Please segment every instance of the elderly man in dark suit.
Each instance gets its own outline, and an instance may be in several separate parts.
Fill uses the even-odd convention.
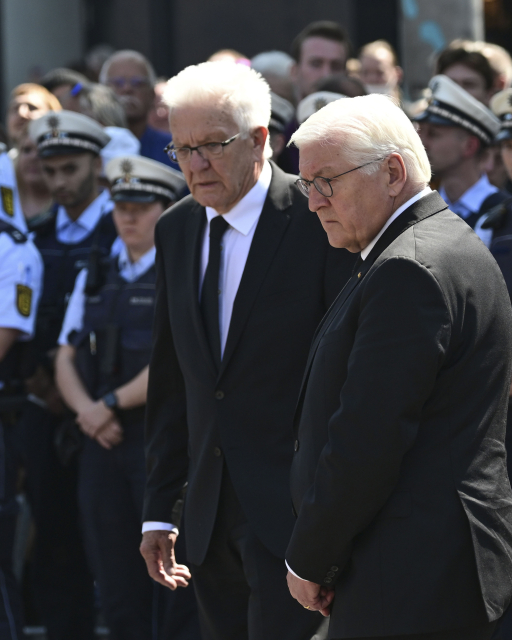
[[[512,495],[506,469],[504,442],[506,412],[511,373],[512,314],[505,284],[493,257],[465,222],[449,211],[441,197],[426,186],[431,176],[427,157],[411,122],[387,97],[374,95],[334,102],[311,117],[293,137],[300,150],[301,188],[309,198],[310,209],[318,214],[332,246],[346,248],[360,256],[354,274],[319,326],[310,352],[296,415],[296,438],[291,487],[297,519],[286,555],[290,593],[306,608],[330,614],[329,638],[399,638],[403,640],[485,640],[512,599]]]
[[[330,248],[321,226],[294,184],[295,179],[265,160],[272,154],[268,142],[270,95],[268,86],[255,71],[239,65],[211,62],[187,68],[169,82],[164,98],[170,108],[170,124],[174,145],[168,151],[179,163],[192,194],[162,216],[156,229],[157,273],[155,323],[147,405],[147,446],[148,478],[141,549],[153,578],[173,588],[187,583],[188,571],[172,560],[176,521],[173,511],[188,481],[184,512],[184,531],[204,640],[308,640],[316,633],[323,619],[318,613],[313,617],[288,596],[284,555],[293,526],[288,478],[293,451],[292,414],[314,329],[352,271],[353,259],[349,252]]]

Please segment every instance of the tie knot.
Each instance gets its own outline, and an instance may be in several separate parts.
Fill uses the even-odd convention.
[[[210,233],[209,231],[210,238],[213,238],[217,240],[220,240],[228,227],[229,227],[229,224],[222,215],[218,215],[210,221]]]

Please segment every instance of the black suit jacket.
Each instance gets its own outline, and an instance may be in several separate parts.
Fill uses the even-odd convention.
[[[493,257],[469,227],[434,192],[411,206],[391,224],[339,296],[319,328],[310,353],[296,417],[296,447],[291,476],[292,497],[298,517],[286,556],[291,568],[303,578],[336,589],[330,625],[330,638],[417,634],[468,626],[499,618],[509,602],[512,590],[512,495],[505,465],[504,431],[511,370],[512,314],[505,284]]]
[[[172,522],[172,511],[184,485],[188,481],[185,511],[188,560],[197,565],[204,560],[216,514],[223,467],[225,463],[242,507],[255,532],[270,551],[283,558],[293,525],[289,487],[289,473],[293,449],[293,413],[312,336],[322,316],[350,276],[355,257],[347,252],[331,249],[316,215],[307,210],[307,202],[292,183],[296,179],[272,165],[273,178],[254,236],[233,309],[229,332],[220,371],[216,371],[202,322],[199,305],[199,274],[200,254],[206,219],[206,211],[189,196],[170,209],[159,221],[156,229],[157,273],[154,342],[150,370],[146,427],[148,475],[144,520]]]

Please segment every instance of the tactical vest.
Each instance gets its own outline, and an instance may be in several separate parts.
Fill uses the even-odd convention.
[[[117,257],[109,260],[105,283],[96,294],[86,296],[82,330],[71,334],[68,341],[76,348],[76,367],[87,390],[94,399],[99,399],[106,393],[115,389],[133,379],[149,363],[151,351],[153,318],[154,314],[156,273],[154,265],[134,282],[126,282],[119,274]],[[145,406],[119,411],[119,417],[123,426],[134,425],[143,426]]]
[[[93,247],[95,247],[95,255],[105,258],[109,256],[111,247],[117,235],[111,213],[102,216],[94,230],[80,242],[75,244],[66,244],[59,241],[57,237],[56,228],[57,206],[43,227],[37,229],[34,241],[42,256],[44,264],[44,275],[43,288],[40,302],[36,327],[36,349],[42,355],[56,346],[69,298],[73,290],[77,275],[84,268],[89,266],[90,258]]]

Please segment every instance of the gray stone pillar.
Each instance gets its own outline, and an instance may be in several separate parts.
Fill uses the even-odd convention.
[[[417,99],[421,91],[428,83],[433,71],[433,65],[436,54],[455,38],[462,38],[480,40],[484,38],[484,17],[483,0],[400,0],[401,13],[400,18],[401,27],[402,63],[404,70],[404,88],[407,96],[411,99]]]

